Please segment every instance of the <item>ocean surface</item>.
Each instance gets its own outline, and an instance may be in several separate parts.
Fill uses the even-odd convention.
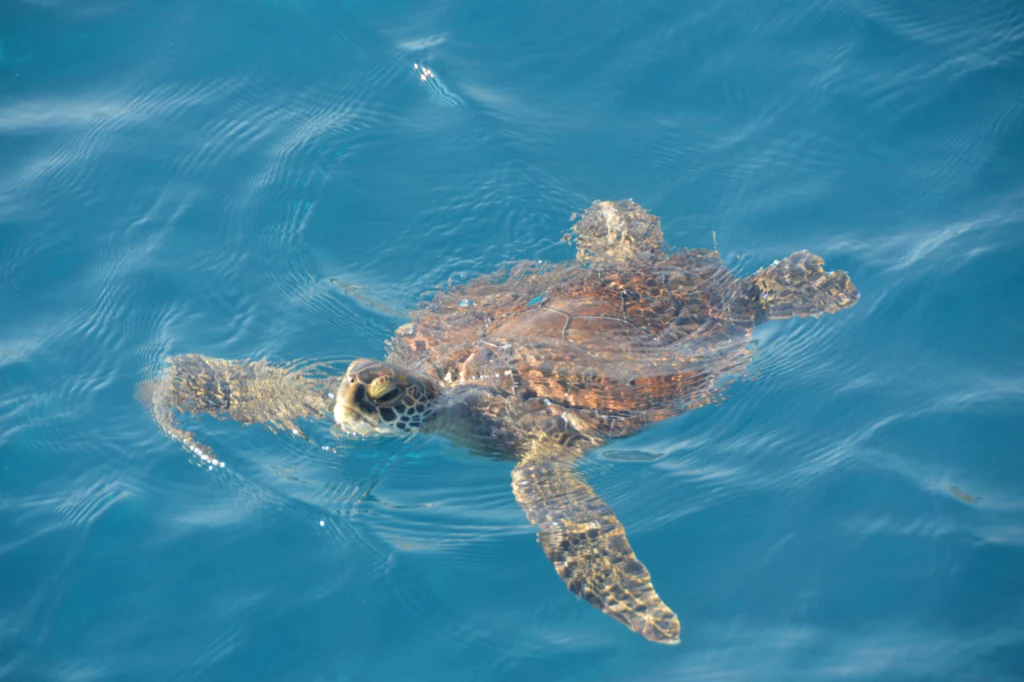
[[[996,682],[1024,679],[1024,9],[1017,0],[426,1],[312,0],[1,0],[0,34],[0,679],[16,681],[669,680],[944,680]],[[621,518],[660,595],[681,616],[682,644],[653,645],[571,595],[546,560],[510,489],[510,464],[479,456],[437,437],[408,441],[336,439],[325,424],[305,424],[315,443],[208,418],[191,423],[227,464],[214,470],[162,434],[135,397],[135,385],[169,354],[193,352],[227,358],[348,360],[383,356],[385,339],[434,288],[521,259],[566,260],[570,216],[598,200],[629,197],[661,217],[666,240],[676,247],[716,247],[742,275],[802,248],[851,273],[862,300],[839,315],[762,325],[750,378],[732,385],[723,404],[690,412],[592,452],[580,469]]]

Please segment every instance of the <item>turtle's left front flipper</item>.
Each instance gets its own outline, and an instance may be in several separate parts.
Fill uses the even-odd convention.
[[[305,418],[330,419],[333,406],[324,378],[312,376],[292,368],[272,365],[265,361],[227,360],[195,354],[168,357],[167,364],[154,380],[141,383],[137,395],[150,410],[156,422],[167,435],[204,459],[217,461],[209,447],[195,440],[195,434],[182,428],[177,424],[176,413],[207,414],[219,419],[231,419],[244,424],[261,423],[272,430],[285,429],[298,436],[306,438],[295,420]]]
[[[626,537],[625,530],[608,504],[573,470],[572,458],[528,455],[513,470],[513,488],[515,496],[531,523],[539,528],[538,539],[545,553],[571,591],[649,640],[660,643],[675,644],[679,642],[680,625],[677,617],[655,592],[648,571],[637,559]]]

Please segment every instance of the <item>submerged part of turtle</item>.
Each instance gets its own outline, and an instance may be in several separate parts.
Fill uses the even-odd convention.
[[[573,469],[582,454],[611,438],[626,436],[649,424],[719,400],[729,382],[742,374],[750,359],[749,334],[759,322],[832,313],[855,304],[859,295],[845,272],[825,272],[822,259],[804,250],[742,279],[732,275],[715,250],[666,250],[658,219],[631,201],[595,202],[573,228],[576,259],[558,263],[524,262],[443,290],[417,310],[388,343],[387,361],[356,360],[342,378],[252,361],[229,361],[194,355],[175,356],[143,393],[163,431],[208,461],[216,461],[212,451],[175,423],[176,411],[264,424],[302,435],[296,420],[331,418],[346,432],[364,435],[428,432],[449,436],[477,450],[514,458],[513,494],[531,522],[539,528],[539,543],[570,590],[650,641],[678,643],[679,620],[655,592],[647,569],[638,561],[614,512]]]

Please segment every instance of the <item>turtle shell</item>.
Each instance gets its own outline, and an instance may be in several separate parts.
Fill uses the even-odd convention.
[[[622,436],[650,423],[717,400],[729,379],[742,373],[750,357],[746,345],[755,321],[754,308],[716,252],[702,249],[666,253],[662,248],[660,228],[642,232],[648,241],[624,240],[624,258],[607,242],[587,233],[586,216],[575,228],[578,250],[576,260],[559,263],[522,261],[491,274],[445,288],[411,315],[411,322],[399,328],[390,343],[389,361],[415,367],[433,376],[445,389],[467,384],[485,387],[506,400],[516,397],[525,403],[538,401],[570,419],[577,429],[597,437]],[[637,235],[636,230],[622,229],[616,235]],[[617,218],[629,214],[619,209],[611,214]]]

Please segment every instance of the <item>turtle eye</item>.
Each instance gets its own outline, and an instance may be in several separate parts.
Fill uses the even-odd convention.
[[[397,400],[401,394],[401,388],[392,376],[384,375],[376,378],[369,384],[367,391],[370,397],[378,403],[388,403]]]

